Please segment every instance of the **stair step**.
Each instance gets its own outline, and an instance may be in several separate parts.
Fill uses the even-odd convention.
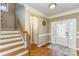
[[[0,38],[0,42],[2,39],[2,41],[7,40],[16,40],[21,38],[21,36],[17,36],[13,37],[5,38]]]
[[[1,31],[0,34],[0,56],[11,56],[18,55],[16,56],[22,55],[28,52],[28,50],[24,49],[24,44],[22,40],[22,38],[20,32],[21,31]]]
[[[0,39],[0,44],[3,43],[14,41],[18,40],[22,40],[21,37],[15,37],[17,38],[12,38],[1,40]]]
[[[0,46],[0,52],[7,50],[18,47],[18,46],[23,45],[23,41],[18,42],[9,44],[3,45]]]
[[[17,34],[21,34],[19,33],[2,33],[4,34],[0,34],[1,35],[10,35]]]
[[[18,35],[16,36],[4,37],[0,38],[0,40],[4,40],[8,39],[17,38],[22,37]]]
[[[5,40],[15,38],[22,37],[20,36],[15,36],[11,37],[6,37],[0,38],[0,40]]]
[[[20,34],[14,34],[12,35],[0,35],[0,38],[8,38],[12,37],[21,36]]]
[[[28,50],[22,52],[18,54],[16,55],[18,56],[23,56],[23,55],[28,53]]]
[[[8,44],[13,43],[15,43],[19,41],[22,41],[21,37],[20,39],[14,40],[4,40],[1,42],[0,40],[0,45]]]
[[[25,47],[22,45],[17,47],[6,51],[0,52],[0,56],[3,55],[9,56],[11,54],[17,50],[22,49]]]
[[[20,33],[20,31],[1,31],[0,34],[11,34],[16,33]]]
[[[23,48],[21,49],[19,49],[10,53],[9,53],[4,56],[12,56],[19,55],[21,53],[27,51]]]

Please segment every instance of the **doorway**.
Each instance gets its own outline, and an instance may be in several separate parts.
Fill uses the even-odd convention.
[[[31,24],[31,43],[33,43],[37,45],[39,44],[39,36],[38,32],[39,34],[38,27],[38,17],[34,16],[30,14],[29,16]]]
[[[66,47],[75,48],[76,46],[76,20],[74,19],[67,19],[69,20],[56,21],[51,23],[51,41],[52,43],[61,45]]]

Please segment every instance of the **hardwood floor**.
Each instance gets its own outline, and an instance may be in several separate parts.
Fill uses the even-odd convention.
[[[56,51],[52,49],[47,47],[47,46],[51,44],[49,43],[46,44],[40,47],[36,47],[38,46],[34,44],[31,44],[30,49],[29,47],[30,51],[29,53],[25,53],[21,55],[23,56],[68,56],[64,54],[59,52],[60,51]],[[27,49],[22,48],[22,49],[17,50],[11,53],[6,54],[5,56],[15,56],[15,55],[23,52],[27,50]],[[79,51],[77,51],[77,56],[79,56]]]
[[[33,45],[31,46],[32,49],[31,50],[30,53],[27,53],[27,54],[23,54],[23,56],[67,56],[59,52],[56,51],[47,47],[50,43],[45,44],[44,46],[41,47],[36,47],[36,45]],[[35,48],[34,47],[35,47]],[[34,48],[34,49],[33,49]]]
[[[30,54],[30,55],[29,54],[29,53],[22,55],[24,56],[65,56],[67,56],[63,54],[58,52],[46,47],[41,47],[37,48],[31,51]]]

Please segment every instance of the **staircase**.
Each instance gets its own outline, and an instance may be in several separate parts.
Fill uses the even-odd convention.
[[[24,48],[24,43],[23,43],[21,35],[19,31],[1,31],[0,34],[0,56],[20,56],[28,52],[28,50]]]

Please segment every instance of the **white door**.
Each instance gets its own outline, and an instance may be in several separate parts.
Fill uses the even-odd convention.
[[[67,27],[67,23],[65,22],[60,22],[56,24],[56,43],[60,45],[67,46],[68,46],[68,36],[67,38],[68,34]]]
[[[76,48],[76,19],[72,19],[67,22],[69,22],[68,25],[68,38],[69,40],[68,39],[69,45],[68,43],[70,49],[71,48]]]
[[[38,36],[38,18],[34,16],[33,15],[32,26],[32,33],[33,43],[37,44],[38,46],[39,42],[38,39],[39,41]]]
[[[71,48],[75,48],[76,46],[76,19],[70,19],[62,21],[52,22],[51,27],[51,39],[52,43],[53,43],[65,46]]]

